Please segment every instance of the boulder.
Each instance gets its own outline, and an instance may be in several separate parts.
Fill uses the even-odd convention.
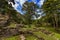
[[[9,18],[8,15],[4,15],[0,14],[0,27],[2,27],[6,26],[7,22]]]

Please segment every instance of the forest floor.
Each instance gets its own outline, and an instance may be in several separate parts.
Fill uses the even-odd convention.
[[[0,40],[60,40],[60,33],[56,32],[54,28],[50,27],[36,27],[35,25],[31,25],[31,27],[28,27],[28,25],[24,25],[26,26],[21,29],[21,30],[25,31],[29,30],[33,32],[30,34],[25,34],[21,35],[23,34],[14,36],[7,37],[4,37],[0,38]],[[16,26],[14,24],[9,26],[12,26],[10,27]]]

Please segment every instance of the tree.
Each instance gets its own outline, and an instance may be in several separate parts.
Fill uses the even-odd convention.
[[[58,19],[59,21],[58,14],[59,12],[60,14],[59,9],[60,11],[60,0],[46,0],[44,3],[42,8],[47,19],[48,19],[51,18],[52,20],[51,25],[53,22],[54,28],[58,28],[58,21],[59,23]],[[47,21],[48,21],[49,20],[47,20]],[[51,21],[51,20],[50,20],[50,21]]]
[[[24,16],[27,23],[28,24],[32,24],[32,22],[34,18],[34,15],[36,17],[40,16],[36,13],[36,11],[39,7],[35,4],[32,2],[30,2],[30,3],[26,1],[23,6],[23,9],[21,10],[25,11],[25,12]]]
[[[11,3],[9,6],[8,1],[4,0],[5,1],[1,0],[0,1],[0,14],[2,14],[1,17],[1,19],[3,15],[3,17],[7,16],[8,18],[6,21],[5,25],[6,27],[11,23],[9,22],[13,22],[20,23],[21,18],[18,18],[17,13],[18,15],[18,12],[17,12],[12,8]],[[3,19],[2,21],[6,19],[7,18]],[[21,14],[19,14],[19,15],[20,15]],[[1,22],[1,21],[0,20],[0,22]],[[3,23],[2,22],[2,24],[3,24]],[[7,24],[6,25],[6,23],[7,23]],[[1,24],[0,23],[0,25],[1,25]],[[3,28],[3,27],[2,26],[2,28]]]

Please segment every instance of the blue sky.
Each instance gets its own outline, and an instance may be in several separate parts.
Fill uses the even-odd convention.
[[[24,13],[22,9],[22,5],[27,1],[29,2],[33,2],[39,6],[40,8],[43,4],[44,0],[13,0],[15,1],[15,5],[12,4],[14,3],[11,3],[13,8],[18,12],[23,15],[24,15]],[[38,14],[41,14],[43,12],[38,12]],[[9,2],[8,1],[8,3],[9,3]],[[40,17],[39,16],[39,18],[40,18]]]
[[[18,12],[22,14],[24,14],[22,10],[22,6],[26,1],[30,2],[34,2],[36,4],[40,7],[43,5],[44,0],[15,0],[15,5],[12,4],[13,8]]]

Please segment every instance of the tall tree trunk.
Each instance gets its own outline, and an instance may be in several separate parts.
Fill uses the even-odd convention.
[[[55,25],[55,21],[53,15],[52,16],[52,23],[54,28],[56,28]]]
[[[57,14],[54,14],[55,24],[56,30],[58,27],[58,19]]]

